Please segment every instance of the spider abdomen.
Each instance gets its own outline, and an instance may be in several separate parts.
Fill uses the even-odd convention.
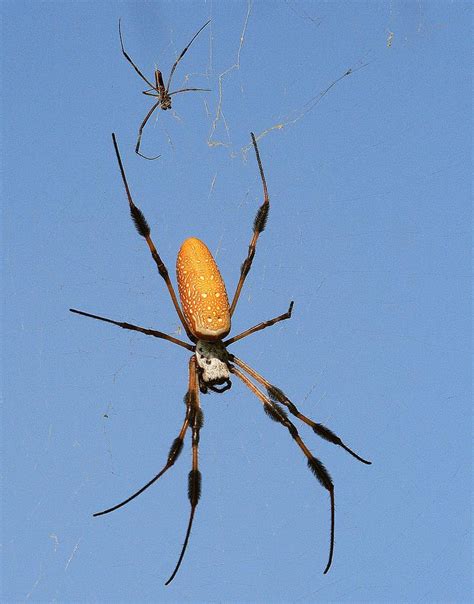
[[[224,337],[230,332],[231,322],[229,304],[225,285],[216,263],[211,253],[205,244],[197,238],[188,238],[183,243],[178,253],[177,262],[177,279],[182,308],[186,321],[191,331],[196,338],[208,341],[214,341]]]

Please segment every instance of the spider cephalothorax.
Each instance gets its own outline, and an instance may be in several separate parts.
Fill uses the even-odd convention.
[[[163,110],[168,110],[172,108],[172,100],[170,94],[167,93],[165,89],[163,89],[160,87],[159,91],[162,95],[162,97],[160,101],[160,108]]]
[[[263,186],[264,200],[257,213],[253,227],[253,233],[231,304],[228,299],[225,286],[214,258],[204,243],[195,237],[185,240],[179,251],[177,261],[177,280],[181,302],[180,306],[168,272],[152,241],[148,224],[140,209],[133,203],[115,136],[113,141],[133,220],[140,235],[145,238],[159,273],[165,281],[177,314],[191,343],[186,342],[161,332],[71,309],[75,313],[103,321],[169,341],[192,352],[189,362],[189,376],[188,389],[185,396],[186,414],[179,433],[172,443],[166,464],[148,483],[119,504],[93,515],[98,516],[111,512],[127,504],[154,483],[174,464],[182,449],[185,436],[189,428],[192,433],[192,466],[188,480],[188,492],[191,508],[186,535],[177,564],[166,585],[172,581],[180,566],[187,547],[195,512],[201,493],[201,474],[198,467],[198,455],[199,437],[203,422],[199,392],[205,393],[209,390],[220,393],[231,388],[230,374],[234,375],[257,396],[269,418],[286,428],[306,458],[308,467],[329,494],[331,514],[329,557],[324,573],[329,570],[333,559],[335,510],[334,487],[331,477],[324,466],[310,451],[300,436],[295,424],[289,419],[289,414],[306,424],[320,437],[343,448],[354,457],[365,464],[371,463],[355,453],[332,431],[302,414],[286,395],[243,361],[227,351],[228,346],[247,336],[291,317],[293,305],[291,301],[288,311],[272,319],[260,323],[226,340],[231,328],[231,318],[236,307],[244,281],[251,267],[260,233],[264,230],[269,210],[268,191],[256,141],[252,133],[252,140]]]
[[[203,340],[198,340],[196,344],[196,350],[195,352],[199,378],[199,388],[202,393],[207,393],[208,389],[218,393],[226,391],[231,388],[229,362],[229,356],[225,347],[221,341],[211,342]],[[216,387],[224,385],[221,389]]]

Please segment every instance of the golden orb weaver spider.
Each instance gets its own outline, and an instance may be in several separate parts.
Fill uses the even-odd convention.
[[[228,346],[245,337],[291,317],[293,301],[286,313],[258,324],[226,340],[231,328],[231,318],[235,309],[246,277],[251,267],[260,233],[264,230],[269,212],[269,198],[263,169],[255,136],[251,135],[263,188],[264,200],[255,217],[252,236],[246,257],[241,267],[239,279],[231,305],[228,300],[225,285],[211,253],[203,242],[195,238],[186,239],[179,250],[177,261],[177,277],[181,308],[178,302],[169,274],[151,238],[149,226],[142,212],[133,202],[116,139],[112,133],[113,142],[133,221],[139,234],[145,238],[160,275],[164,279],[178,316],[192,344],[188,343],[162,332],[72,309],[71,312],[166,340],[185,348],[193,353],[189,361],[189,379],[188,390],[184,398],[186,413],[179,433],[172,443],[166,464],[149,482],[123,501],[94,515],[100,516],[121,508],[146,490],[173,466],[181,451],[187,430],[192,429],[192,468],[188,477],[188,495],[191,507],[185,538],[178,561],[166,585],[173,580],[182,562],[187,546],[197,505],[201,494],[201,474],[198,467],[198,447],[203,418],[199,394],[210,391],[221,393],[231,388],[230,374],[235,375],[257,396],[269,417],[286,428],[307,459],[308,467],[324,488],[329,492],[331,515],[329,557],[323,574],[328,572],[333,559],[335,514],[334,488],[332,480],[324,465],[312,454],[301,438],[296,427],[289,418],[287,411],[312,428],[318,436],[341,447],[364,464],[371,463],[358,455],[328,428],[303,415],[284,393],[243,361],[226,350]]]
[[[164,110],[172,109],[172,96],[181,93],[189,91],[210,91],[210,89],[194,88],[185,88],[170,92],[169,91],[173,75],[177,66],[186,53],[190,46],[201,32],[210,22],[210,19],[200,28],[180,54],[174,63],[171,69],[166,86],[164,84],[162,73],[159,69],[155,69],[154,76],[155,80],[155,84],[146,78],[125,50],[123,41],[120,18],[119,21],[119,35],[122,53],[126,59],[132,66],[136,72],[145,82],[149,86],[149,90],[144,90],[142,94],[156,98],[157,100],[148,112],[142,122],[139,128],[135,151],[141,157],[148,160],[154,160],[159,158],[160,156],[149,157],[144,155],[140,152],[141,139],[143,130],[148,121],[157,108]]]

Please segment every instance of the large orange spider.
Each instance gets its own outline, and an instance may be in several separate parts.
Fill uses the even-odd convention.
[[[328,572],[333,559],[335,510],[333,481],[324,466],[310,451],[302,439],[283,406],[293,415],[312,428],[318,436],[343,448],[354,457],[365,464],[371,463],[358,455],[343,443],[341,439],[324,425],[315,422],[302,414],[281,390],[269,382],[252,368],[227,350],[228,346],[247,336],[291,317],[293,301],[286,313],[258,324],[231,338],[224,340],[231,330],[231,318],[235,309],[246,277],[250,270],[255,253],[257,241],[266,224],[269,210],[269,199],[265,177],[255,137],[252,132],[252,140],[263,186],[264,200],[255,217],[252,236],[246,258],[241,267],[240,276],[231,305],[228,300],[225,285],[215,262],[207,246],[200,239],[188,238],[182,245],[177,256],[177,280],[181,303],[180,307],[168,272],[151,239],[149,226],[142,212],[133,202],[115,136],[112,135],[115,150],[132,217],[138,232],[146,240],[159,273],[165,281],[177,314],[192,344],[186,342],[164,333],[73,309],[71,312],[110,323],[126,329],[136,331],[172,342],[192,352],[189,362],[189,385],[184,400],[186,407],[186,415],[178,435],[172,443],[166,464],[148,483],[123,501],[94,515],[99,516],[109,513],[127,504],[155,483],[175,462],[181,451],[187,430],[191,427],[192,437],[192,467],[188,479],[188,494],[191,506],[190,515],[184,542],[178,561],[166,585],[173,580],[180,566],[186,550],[196,509],[201,494],[201,474],[198,468],[198,449],[200,432],[203,422],[199,393],[215,392],[222,393],[231,387],[230,374],[235,375],[257,396],[269,418],[285,426],[306,457],[309,468],[330,496],[331,522],[329,556],[324,572]],[[251,378],[264,389],[259,388]]]

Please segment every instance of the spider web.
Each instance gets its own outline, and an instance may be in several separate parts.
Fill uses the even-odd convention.
[[[241,57],[246,39],[248,27],[252,12],[253,4],[252,0],[248,0],[247,7],[239,39],[234,62],[217,76],[218,84],[218,99],[215,111],[207,110],[213,116],[207,143],[211,147],[224,147],[231,148],[231,153],[234,157],[238,153],[234,148],[228,122],[226,118],[224,96],[227,81],[235,71],[241,71]],[[362,58],[355,65],[348,68],[338,77],[326,85],[327,86],[298,107],[293,108],[282,120],[270,125],[255,133],[258,141],[274,131],[280,131],[296,124],[317,107],[327,94],[345,78],[368,66],[370,62]],[[301,14],[287,1],[289,8],[301,17],[319,26],[322,21],[314,18],[303,9]],[[239,152],[245,158],[252,146],[250,143],[241,147]],[[225,131],[225,140],[216,136],[221,123]],[[391,46],[394,33],[390,31],[386,46]],[[212,65],[212,40],[210,46],[210,65]]]
[[[200,75],[218,84],[209,96],[178,96],[174,115],[160,113],[145,142],[163,152],[162,163],[142,164],[132,155],[139,115],[139,86],[126,70],[116,39],[117,8],[76,3],[18,12],[6,21],[23,45],[10,44],[3,54],[12,84],[5,87],[6,224],[4,245],[5,331],[5,454],[4,601],[280,601],[464,601],[466,547],[471,539],[460,495],[470,483],[466,427],[461,368],[469,355],[459,320],[468,292],[459,285],[469,272],[458,250],[470,223],[462,220],[459,202],[465,175],[464,153],[451,135],[461,136],[469,120],[463,123],[462,52],[450,80],[450,48],[457,48],[449,10],[417,2],[409,5],[384,4],[372,30],[350,6],[335,26],[331,6],[287,0],[275,5],[275,18],[265,12],[265,3],[235,2],[232,17],[222,16],[218,2],[199,5],[178,33],[143,28],[142,48],[129,13],[120,5],[130,48],[140,67],[158,45],[158,66],[171,64],[188,32],[211,16],[211,29],[187,55],[175,80],[201,84]],[[203,492],[189,550],[172,592],[161,586],[179,548],[187,512],[186,475],[189,468],[189,443],[169,477],[126,513],[99,524],[89,514],[127,494],[162,463],[184,413],[180,400],[186,388],[186,356],[172,347],[152,345],[140,336],[70,318],[65,311],[70,305],[178,334],[180,329],[143,244],[130,227],[108,138],[116,127],[134,195],[153,226],[153,234],[171,272],[179,240],[190,226],[210,242],[231,290],[251,234],[252,221],[262,190],[247,136],[251,128],[258,134],[273,210],[240,302],[235,322],[245,327],[285,311],[290,298],[296,299],[293,319],[250,338],[234,352],[290,395],[303,412],[335,429],[377,462],[369,474],[301,427],[303,438],[334,473],[338,488],[335,573],[322,582],[319,572],[327,543],[327,505],[288,434],[265,418],[258,402],[238,384],[224,396],[202,397],[207,420],[202,433]],[[304,74],[293,75],[299,57],[283,62],[282,80],[264,81],[272,100],[258,88],[268,62],[267,48],[277,53],[284,30],[297,30],[296,47],[315,44],[328,28],[334,35],[325,42],[332,68],[320,75],[321,58],[306,51],[301,57]],[[200,172],[180,163],[185,137],[196,150]],[[163,23],[161,3],[141,3],[136,12],[154,8],[154,23]],[[25,105],[23,77],[35,87],[35,102]],[[307,159],[303,145],[313,131],[314,166]],[[348,36],[352,48],[344,55],[336,55]],[[347,144],[338,122],[347,126]],[[226,40],[217,41],[227,22]],[[208,44],[208,67],[201,68]]]

